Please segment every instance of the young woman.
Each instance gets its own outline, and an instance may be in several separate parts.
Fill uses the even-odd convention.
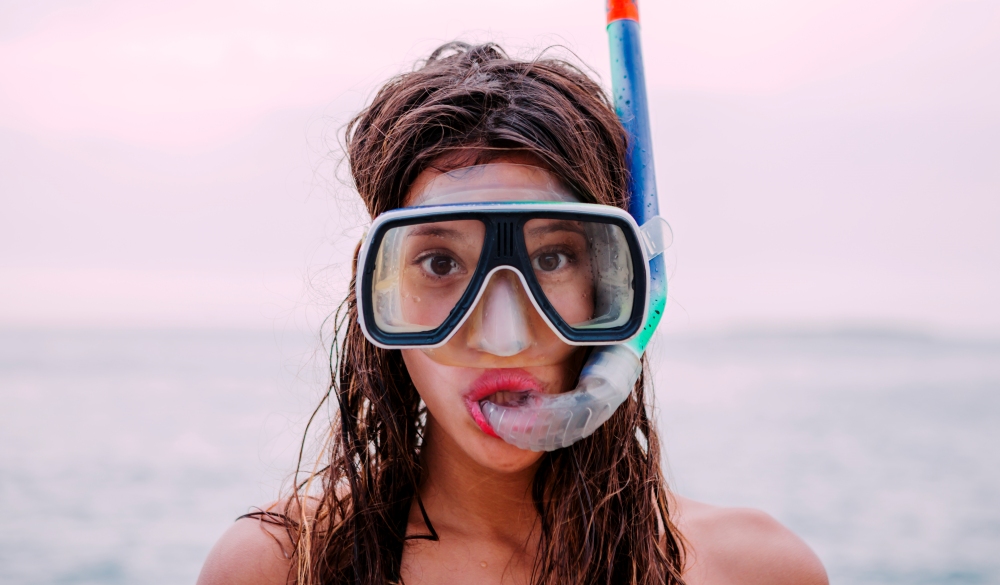
[[[390,80],[346,129],[346,149],[354,184],[376,223],[356,253],[359,263],[345,308],[331,391],[339,409],[320,463],[292,496],[238,520],[211,552],[200,577],[200,584],[447,584],[451,583],[820,584],[828,582],[819,560],[801,540],[761,511],[715,508],[671,494],[664,481],[658,437],[646,405],[650,393],[641,374],[620,405],[601,403],[591,385],[581,383],[581,368],[626,335],[635,335],[646,305],[641,235],[627,217],[627,136],[601,88],[578,69],[559,60],[522,61],[509,58],[497,46],[451,43],[436,50],[420,68]]]

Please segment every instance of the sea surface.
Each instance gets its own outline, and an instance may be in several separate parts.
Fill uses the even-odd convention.
[[[671,485],[679,493],[711,503],[764,509],[798,533],[815,549],[837,584],[1000,584],[1000,342],[947,339],[903,332],[858,330],[823,333],[754,332],[660,337],[652,351],[657,411]],[[240,513],[276,497],[293,468],[305,419],[325,389],[323,348],[318,336],[289,332],[225,331],[0,331],[0,584],[192,584],[212,544]]]

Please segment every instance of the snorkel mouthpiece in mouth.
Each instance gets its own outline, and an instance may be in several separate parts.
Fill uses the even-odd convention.
[[[629,212],[646,234],[661,233],[661,239],[647,241],[646,257],[649,264],[649,303],[645,321],[639,333],[627,343],[598,347],[582,369],[578,386],[572,391],[562,394],[533,395],[520,406],[483,400],[479,405],[492,431],[505,441],[523,449],[549,451],[568,446],[596,431],[629,396],[641,374],[641,358],[662,316],[666,301],[667,286],[661,252],[668,244],[663,228],[664,221],[659,218],[649,119],[639,33],[638,12],[635,0],[607,0],[608,32],[611,57],[613,94],[616,112],[629,135]]]
[[[487,397],[479,402],[480,406],[489,405],[494,405],[510,407],[517,407],[529,405],[531,402],[532,395],[530,391],[524,390],[518,391],[501,391]]]
[[[543,394],[542,384],[527,372],[520,369],[488,369],[471,386],[465,395],[466,405],[473,419],[487,435],[498,436],[488,421],[485,413],[489,407],[510,408],[516,409],[533,406],[538,403],[537,398]]]
[[[507,405],[492,401],[480,401],[482,411],[496,435],[519,448],[537,451],[549,451],[567,446],[591,434],[607,420],[630,393],[641,372],[640,356],[623,344],[597,350],[584,367],[577,389],[563,394],[545,395],[529,394],[520,405]]]

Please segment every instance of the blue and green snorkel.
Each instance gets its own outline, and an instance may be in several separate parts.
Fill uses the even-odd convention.
[[[613,96],[616,112],[631,140],[629,148],[629,213],[647,232],[651,238],[660,238],[653,251],[656,255],[650,260],[650,303],[649,314],[640,335],[626,344],[640,355],[644,352],[661,319],[667,296],[667,284],[663,258],[659,253],[670,243],[669,228],[659,214],[647,96],[641,48],[637,4],[635,0],[608,0],[607,8]],[[661,235],[654,232],[659,229],[665,230]]]
[[[616,111],[629,136],[629,213],[642,230],[649,270],[648,306],[642,329],[626,343],[597,347],[582,370],[577,388],[564,394],[546,395],[533,404],[519,407],[506,407],[486,402],[482,403],[483,412],[495,432],[506,441],[519,447],[539,451],[549,451],[568,446],[591,434],[604,423],[629,396],[641,374],[641,359],[662,317],[668,293],[662,251],[670,242],[669,226],[659,217],[648,107],[641,49],[637,6],[635,0],[608,0],[607,5],[613,96]]]

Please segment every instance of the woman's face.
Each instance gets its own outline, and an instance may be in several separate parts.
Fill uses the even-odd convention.
[[[519,472],[539,461],[541,453],[519,449],[497,437],[487,423],[478,403],[482,400],[514,405],[526,392],[559,393],[573,389],[582,363],[582,348],[567,345],[556,336],[530,302],[516,273],[503,269],[492,276],[477,306],[454,336],[440,348],[402,350],[403,359],[416,388],[428,407],[428,435],[457,449],[479,465],[500,472]],[[456,281],[467,263],[473,268],[478,254],[468,242],[482,239],[482,225],[471,222],[467,229],[430,229],[413,237],[414,259],[402,279],[419,287],[425,276],[436,288],[402,296],[415,304],[404,308],[410,322],[440,321],[436,304],[426,302],[434,295],[459,294],[448,289],[447,278],[454,273]],[[581,236],[565,226],[539,225],[535,226],[538,233],[536,250],[529,249],[539,283],[546,287],[550,299],[568,323],[584,321],[593,313],[593,300],[589,294],[572,294],[578,274],[588,271],[590,267],[566,264],[565,259],[580,244]],[[441,173],[430,169],[418,176],[405,201],[406,206],[485,200],[479,196],[453,192],[442,199],[424,188]],[[503,170],[503,181],[513,187],[543,190],[552,178],[532,167],[509,165]],[[520,192],[514,197],[518,200],[541,198]],[[504,198],[502,189],[488,199],[501,202]],[[441,253],[419,252],[425,248]]]

